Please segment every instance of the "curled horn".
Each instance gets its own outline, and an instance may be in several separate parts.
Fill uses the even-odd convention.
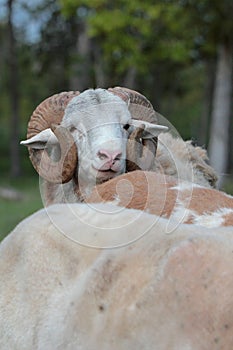
[[[127,145],[127,155],[126,170],[131,171],[139,169],[148,170],[152,169],[157,148],[157,136],[150,139],[141,141],[141,138],[144,128],[143,122],[137,129],[133,131],[129,138]],[[158,120],[156,112],[153,107],[149,100],[144,96],[138,92],[127,88],[120,87],[108,88],[109,91],[123,99],[129,106],[129,110],[133,119],[144,121],[155,124],[158,124]]]
[[[33,113],[28,124],[27,138],[29,139],[38,133],[50,127],[58,139],[60,145],[61,153],[59,161],[55,162],[51,160],[46,150],[29,148],[29,156],[34,167],[41,177],[49,181],[55,183],[64,183],[69,181],[73,176],[77,163],[77,151],[71,134],[64,128],[59,125],[63,117],[65,109],[71,99],[80,94],[78,91],[69,91],[56,94],[46,99],[40,103]]]
[[[145,140],[141,140],[144,128],[143,123],[141,126],[135,129],[129,137],[127,145],[127,154],[126,167],[127,171],[142,170],[151,170],[154,163],[154,159],[157,147],[157,136],[151,139]]]

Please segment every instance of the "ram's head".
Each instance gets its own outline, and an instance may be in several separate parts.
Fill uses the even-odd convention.
[[[53,183],[64,183],[70,181],[72,178],[93,183],[99,183],[125,172],[137,169],[150,170],[153,164],[157,143],[157,135],[168,128],[158,125],[157,116],[150,102],[142,95],[132,90],[116,87],[107,90],[103,89],[87,90],[82,93],[77,91],[63,92],[46,99],[37,107],[32,115],[28,125],[27,140],[20,142],[29,148],[30,158],[34,167],[43,178]]]

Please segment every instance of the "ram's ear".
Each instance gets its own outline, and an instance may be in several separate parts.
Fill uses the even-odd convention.
[[[24,145],[30,148],[37,149],[43,149],[60,144],[57,138],[50,128],[49,128],[42,131],[36,135],[26,140],[20,142],[20,144]]]
[[[144,130],[142,134],[142,138],[145,139],[150,139],[157,136],[162,132],[164,132],[168,130],[168,127],[166,126],[154,124],[141,120],[132,119],[131,124],[133,128],[140,128],[140,126],[144,125]]]

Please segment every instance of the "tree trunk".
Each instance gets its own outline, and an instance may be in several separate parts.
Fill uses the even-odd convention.
[[[205,61],[205,72],[204,70],[205,77],[203,99],[203,107],[198,133],[198,143],[202,145],[206,146],[209,136],[209,125],[211,113],[211,106],[213,99],[214,82],[216,66],[214,61],[213,59],[209,59]]]
[[[216,74],[213,102],[212,117],[210,133],[209,152],[211,165],[215,168],[219,175],[219,181],[218,186],[221,187],[224,180],[224,175],[226,171],[229,151],[229,136],[230,114],[232,87],[232,79],[231,81],[232,73],[232,46],[225,44],[221,44],[219,47]]]
[[[94,73],[94,78],[95,86],[103,88],[107,86],[106,76],[104,67],[105,63],[104,58],[99,45],[92,39],[92,54]]]
[[[79,31],[78,36],[75,55],[77,56],[76,61],[73,65],[72,70],[72,74],[70,80],[70,88],[73,90],[78,90],[81,92],[91,86],[90,69],[90,53],[91,49],[90,44],[90,40],[88,36],[87,28],[87,24],[83,22],[84,23],[80,23]]]
[[[133,66],[130,68],[129,68],[125,76],[123,84],[125,87],[133,89],[136,89],[136,79],[137,71],[135,67]]]
[[[18,67],[16,47],[16,42],[14,34],[14,29],[12,19],[12,8],[14,0],[8,0],[7,4],[8,8],[8,18],[9,52],[9,86],[10,90],[9,92],[11,109],[10,130],[11,133],[10,138],[10,162],[11,166],[10,171],[12,177],[18,177],[21,172],[20,162],[19,141],[19,106],[18,71]]]

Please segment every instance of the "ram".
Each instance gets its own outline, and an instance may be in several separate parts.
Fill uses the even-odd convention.
[[[191,182],[186,182],[182,180],[178,180],[173,177],[153,172],[139,171],[134,171],[117,177],[95,187],[91,195],[85,200],[90,203],[96,203],[100,202],[111,203],[123,207],[136,209],[167,218],[171,218],[179,223],[184,223],[195,224],[207,227],[233,226],[233,197],[221,191],[211,188],[204,187]]]
[[[160,138],[157,155],[157,162],[155,159],[157,146],[158,134],[167,130],[166,126],[158,125],[158,116],[151,104],[144,96],[132,90],[118,87],[106,90],[102,89],[90,89],[83,92],[64,92],[46,99],[34,110],[28,125],[27,140],[20,142],[29,148],[30,158],[34,167],[45,181],[43,185],[45,205],[63,202],[77,202],[82,201],[84,197],[90,193],[93,186],[115,177],[123,173],[138,169],[164,172],[176,177],[180,175],[189,180],[209,186],[215,184],[216,178],[213,170],[206,162],[205,150],[201,151],[199,147],[194,147],[189,143],[174,138],[169,134]]]
[[[172,233],[166,234],[167,220],[141,211],[130,209],[119,210],[119,207],[105,204],[97,204],[94,210],[90,205],[78,204],[58,204],[36,213],[22,222],[0,245],[0,349],[5,350],[9,349],[22,350],[94,350],[98,349],[107,350],[168,350],[202,350],[233,349],[233,266],[232,261],[233,241],[232,228],[228,227],[211,229],[190,225],[182,224]],[[100,249],[107,246],[112,249]]]
[[[158,125],[156,113],[148,100],[140,94],[131,90],[120,88],[114,88],[109,90],[99,89],[94,90],[90,89],[80,94],[79,92],[65,92],[51,97],[42,102],[34,111],[28,125],[27,140],[20,142],[29,148],[30,158],[36,170],[46,181],[46,196],[51,202],[80,201],[82,194],[88,193],[93,185],[104,181],[130,170],[132,166],[137,168],[148,169],[152,168],[157,142],[157,135],[168,128],[164,126]],[[129,160],[126,165],[126,158]]]

